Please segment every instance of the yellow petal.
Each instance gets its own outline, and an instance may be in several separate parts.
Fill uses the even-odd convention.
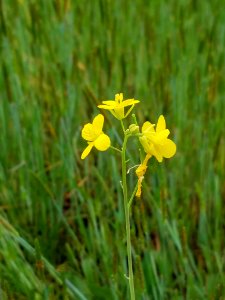
[[[157,153],[155,156],[158,162],[162,162],[163,161],[163,157]]]
[[[160,115],[159,119],[158,120],[156,128],[156,132],[158,132],[166,129],[166,124],[165,119],[163,115]]]
[[[139,139],[139,140],[143,147],[145,152],[148,153],[150,153],[150,145],[149,144],[146,136],[141,136]]]
[[[116,102],[113,100],[106,100],[101,102],[104,104],[109,105],[116,105]]]
[[[94,140],[96,137],[95,130],[94,132],[93,125],[90,123],[89,123],[85,125],[84,126],[82,130],[82,138],[88,141],[94,141]]]
[[[102,132],[102,130],[104,122],[104,116],[101,114],[99,114],[94,118],[93,123],[93,128],[97,136]]]
[[[108,135],[102,133],[99,137],[95,140],[94,145],[99,151],[103,151],[107,150],[110,146],[111,142],[110,143],[110,139]]]
[[[148,121],[144,123],[142,127],[142,131],[143,133],[146,132],[154,132],[154,128],[155,124],[152,124]]]
[[[165,141],[170,133],[171,132],[167,129],[166,129],[164,130],[163,130],[154,134],[154,135],[149,136],[146,134],[147,136],[153,143],[159,145],[157,144],[161,145],[159,144],[164,144]]]
[[[106,105],[98,105],[98,108],[109,110],[111,110],[115,108],[117,104],[116,105],[114,101],[114,104]]]
[[[139,100],[129,99],[127,100],[126,100],[121,103],[121,107],[124,107],[132,105],[141,102]]]
[[[159,148],[157,144],[157,146],[153,145],[151,145],[149,153],[151,153],[156,158],[158,162],[162,162],[163,161],[163,157]]]
[[[94,144],[92,143],[90,143],[84,150],[82,153],[81,158],[81,159],[85,159],[90,152]]]
[[[170,158],[175,155],[176,151],[176,145],[172,140],[168,139],[166,139],[165,143],[162,145],[158,145],[160,151],[162,156],[166,158]]]

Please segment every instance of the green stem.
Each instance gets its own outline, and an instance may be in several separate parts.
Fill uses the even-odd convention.
[[[113,146],[110,146],[111,149],[116,150],[116,151],[121,153],[122,151],[119,149]]]
[[[138,183],[137,183],[130,198],[128,204],[128,208],[130,209],[132,203],[134,198],[137,191],[138,185]]]
[[[124,134],[125,132],[125,128],[123,122],[123,120],[121,120],[121,124],[123,131]]]
[[[125,136],[122,149],[122,155],[121,153],[122,159],[122,183],[123,187],[124,203],[125,218],[126,224],[126,233],[127,249],[128,265],[129,279],[128,277],[130,292],[131,300],[135,300],[134,281],[133,276],[132,259],[131,246],[130,225],[130,211],[128,203],[127,181],[126,160],[126,147],[129,136],[125,135]]]

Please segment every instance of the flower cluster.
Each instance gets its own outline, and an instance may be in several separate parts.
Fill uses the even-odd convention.
[[[156,158],[158,162],[162,162],[164,158],[171,158],[176,152],[176,144],[168,138],[170,131],[166,127],[165,119],[162,114],[159,118],[156,126],[148,121],[143,124],[140,132],[138,124],[131,124],[127,130],[123,130],[125,135],[138,137],[141,144],[146,155],[144,161],[140,164],[136,170],[136,174],[138,178],[138,182],[136,194],[137,198],[141,196],[141,192],[142,182],[147,169],[147,164],[152,155]],[[93,122],[85,125],[82,130],[82,137],[87,141],[88,145],[83,152],[80,159],[85,159],[93,147],[100,151],[106,151],[111,146],[111,142],[109,136],[102,132],[105,117],[101,114],[99,114],[94,118]],[[115,100],[110,100],[102,101],[102,104],[98,105],[98,108],[109,110],[115,118],[121,121],[128,116],[134,107],[134,105],[140,102],[139,100],[131,99],[123,100],[123,94],[121,93],[115,95]]]

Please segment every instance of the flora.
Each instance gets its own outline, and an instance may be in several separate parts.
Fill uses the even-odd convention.
[[[126,276],[129,282],[131,300],[135,299],[134,279],[132,263],[130,228],[130,215],[131,207],[134,196],[140,198],[142,194],[142,183],[148,167],[148,163],[151,157],[155,157],[160,164],[164,158],[170,158],[174,156],[176,152],[176,144],[168,138],[170,132],[166,127],[166,122],[163,114],[159,117],[156,126],[148,121],[143,124],[140,132],[140,127],[137,122],[135,114],[132,115],[135,123],[132,123],[126,130],[124,126],[123,119],[128,117],[134,106],[140,102],[139,100],[131,99],[123,100],[123,93],[115,94],[115,100],[107,100],[97,107],[110,111],[114,117],[120,121],[123,132],[123,144],[121,150],[111,145],[111,142],[109,136],[102,132],[104,122],[104,118],[102,114],[97,115],[92,122],[85,125],[82,130],[82,137],[88,142],[88,146],[84,150],[81,156],[81,160],[87,157],[93,147],[100,151],[105,151],[110,147],[120,152],[121,153],[122,175],[122,185],[124,200],[124,208],[126,228],[127,259],[128,261],[128,276]],[[127,179],[127,163],[126,156],[128,139],[132,137],[137,137],[145,153],[145,158],[138,166],[135,172],[137,176],[137,184],[132,193],[130,198],[128,198]],[[127,112],[124,108],[128,108]]]
[[[94,118],[94,119],[92,123],[85,124],[82,131],[82,135],[83,139],[87,140],[88,144],[88,145],[84,150],[81,156],[81,160],[87,157],[93,147],[96,147],[99,151],[103,151],[107,150],[110,146],[110,139],[108,135],[104,134],[102,130],[103,128],[104,121],[104,117],[101,113]]]
[[[119,120],[121,120],[127,117],[133,108],[135,104],[139,103],[139,100],[132,99],[128,99],[124,101],[123,100],[123,93],[120,93],[115,95],[115,100],[108,100],[101,102],[104,104],[102,105],[98,105],[98,107],[104,109],[108,110]],[[125,107],[130,107],[126,113],[125,112]]]
[[[161,115],[158,120],[156,128],[154,130],[155,124],[152,124],[148,121],[143,124],[142,129],[142,134],[139,139],[143,147],[145,152],[150,154],[155,157],[158,161],[158,162],[162,162],[163,161],[163,157],[167,158],[171,158],[176,152],[176,147],[175,143],[171,140],[167,138],[170,133],[170,132],[167,128],[166,130],[166,125],[165,118]]]

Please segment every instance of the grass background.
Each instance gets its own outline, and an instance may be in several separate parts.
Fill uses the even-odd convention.
[[[174,158],[161,164],[152,160],[146,177],[142,201],[134,201],[132,213],[132,236],[136,291],[137,299],[225,299],[225,208],[224,203],[225,143],[224,138],[225,64],[225,1],[168,1],[164,0],[140,1],[98,0],[94,1],[46,0],[0,0],[0,222],[0,299],[97,299],[130,299],[126,278],[125,237],[122,195],[120,184],[120,157],[111,150],[104,153],[93,152],[84,162],[79,159],[85,145],[80,136],[82,125],[88,122],[99,112],[96,106],[101,100],[113,98],[115,93],[124,91],[125,97],[140,99],[141,103],[136,108],[136,114],[140,124],[149,118],[154,123],[162,112],[165,116],[172,138],[176,141],[178,151]],[[106,114],[106,131],[117,146],[121,145],[120,128],[111,115]],[[137,150],[131,145],[129,167],[139,163]],[[137,181],[132,171],[128,181],[130,190]]]

